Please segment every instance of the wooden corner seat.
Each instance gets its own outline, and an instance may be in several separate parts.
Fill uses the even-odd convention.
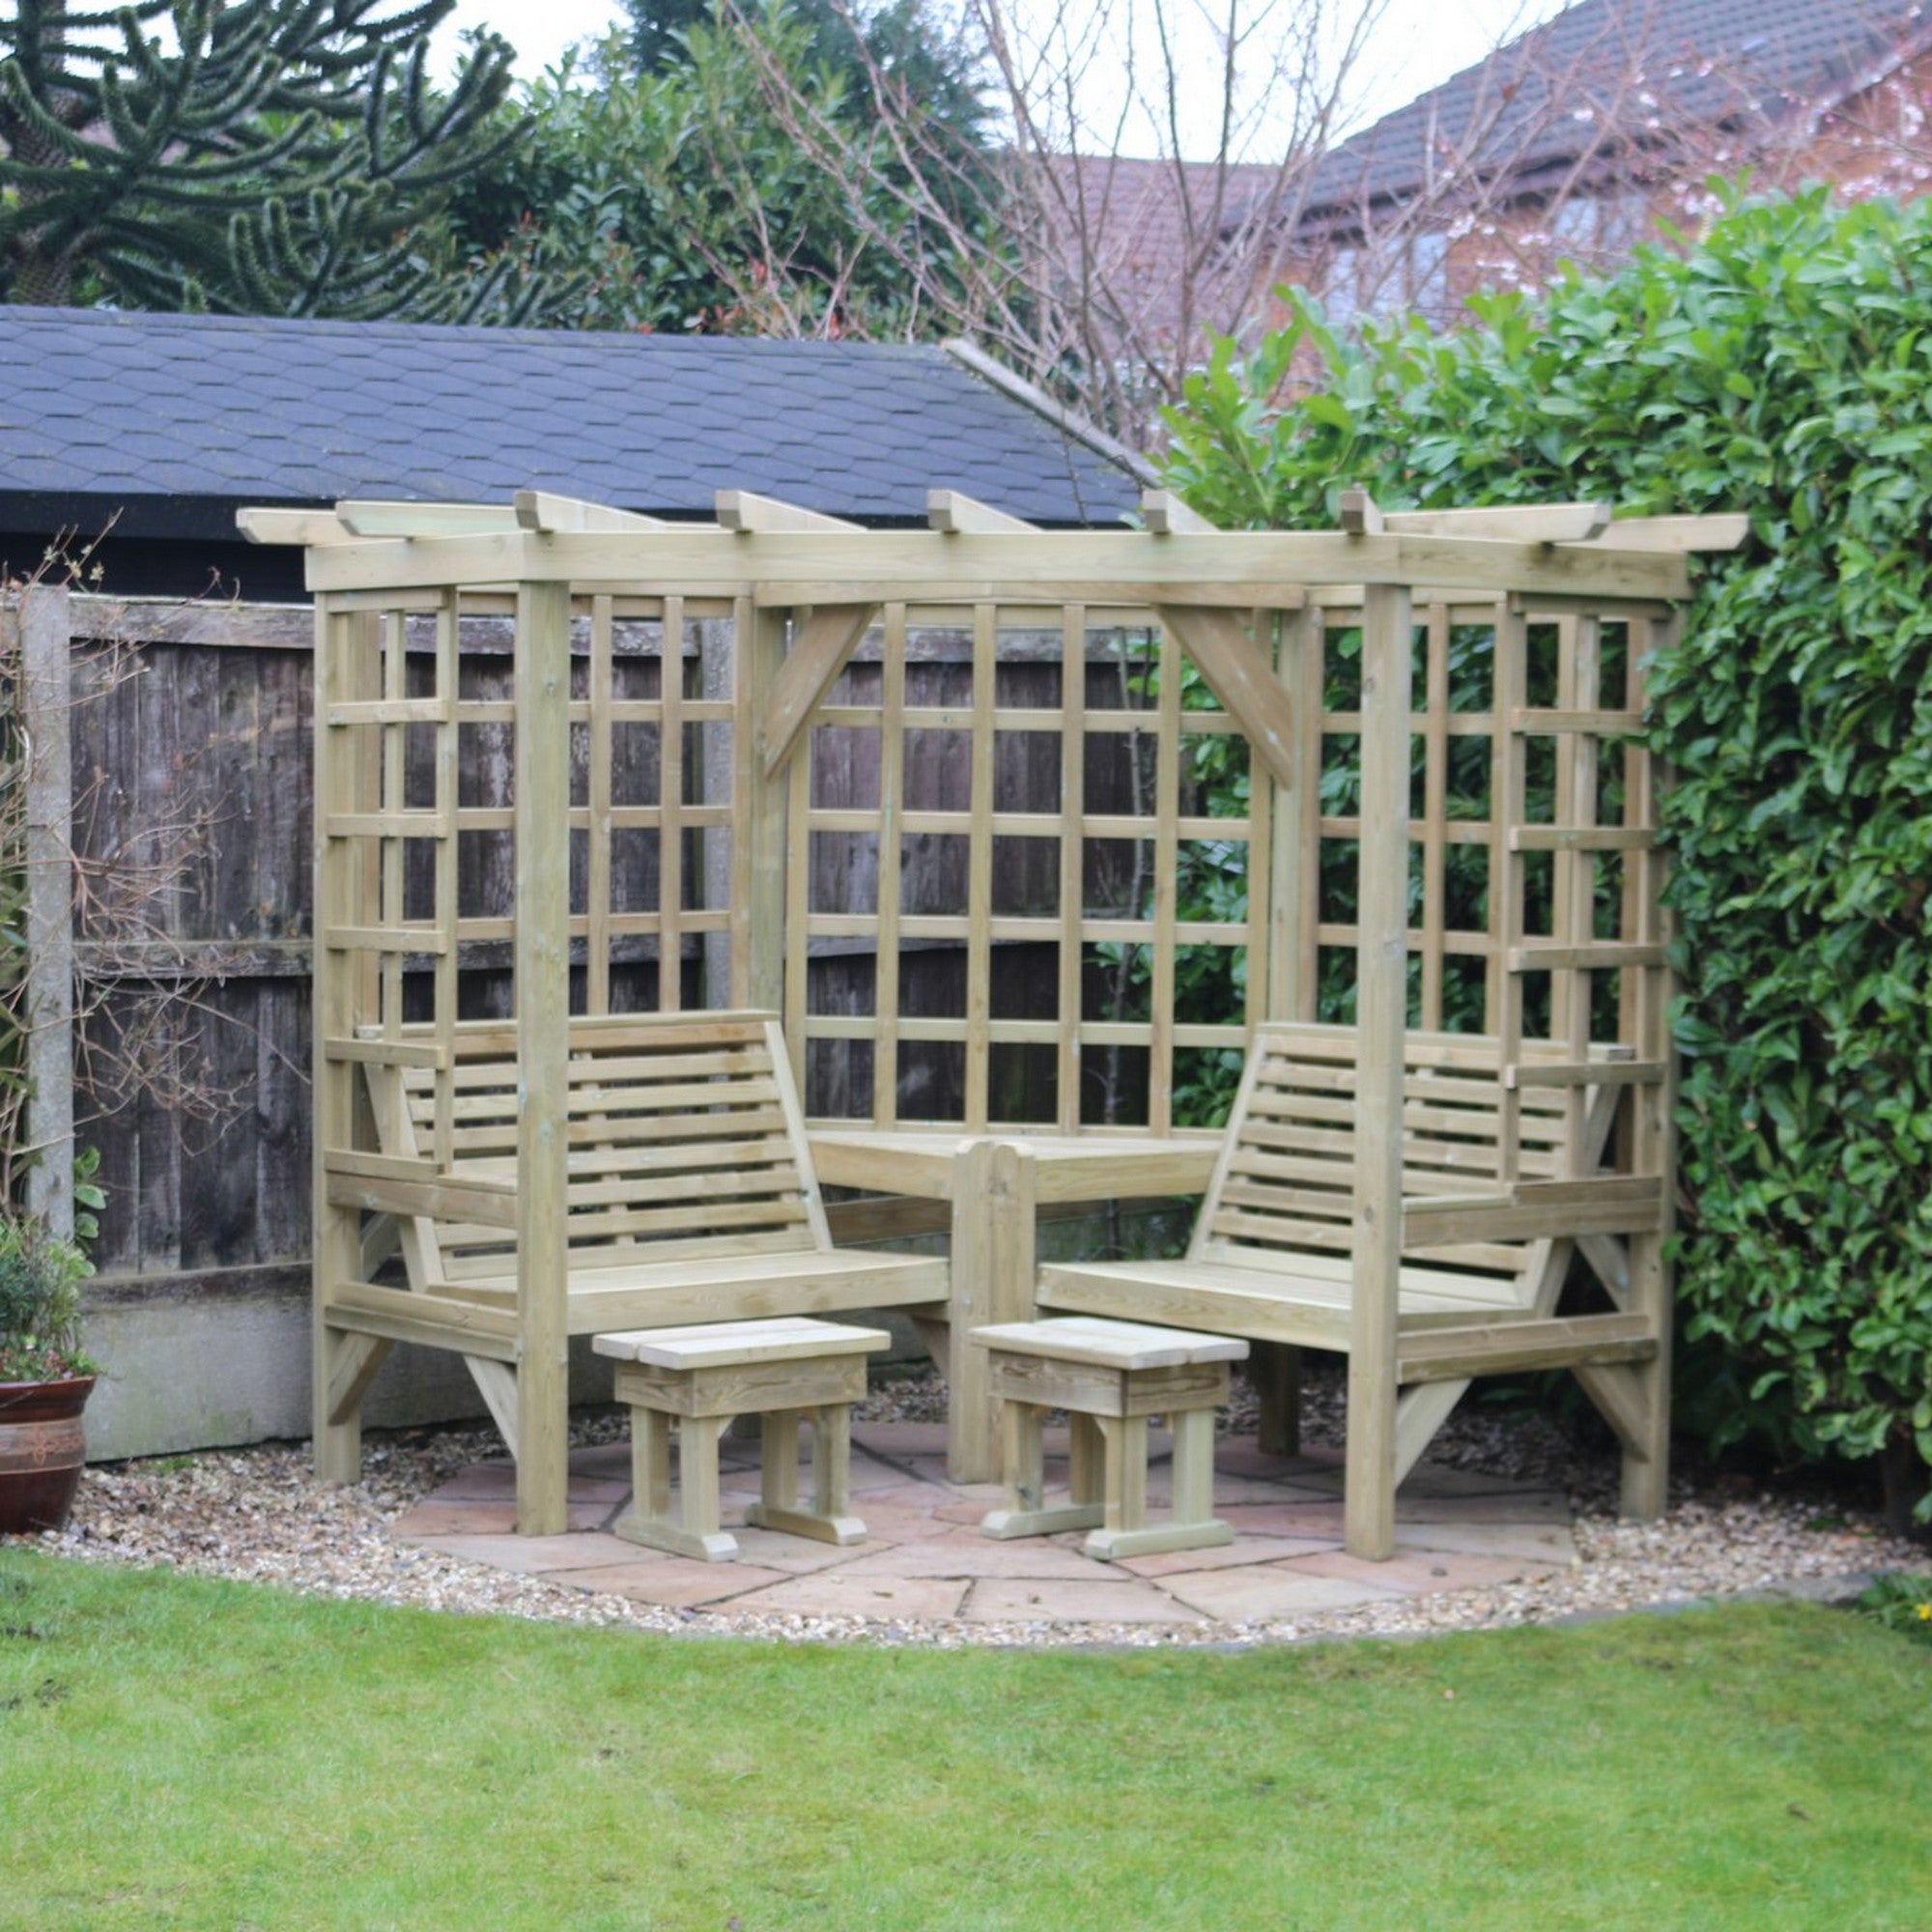
[[[569,1036],[566,1327],[570,1335],[899,1307],[944,1319],[949,1278],[944,1260],[833,1245],[782,1042],[769,1014],[690,1013],[573,1018]],[[428,1028],[359,1041],[378,1151],[329,1151],[325,1161],[330,1200],[392,1217],[408,1272],[407,1292],[363,1280],[331,1284],[324,1319],[334,1327],[453,1348],[464,1353],[515,1453],[518,1074],[515,1028],[499,1023],[458,1025],[445,1051]]]
[[[1665,1208],[1659,1178],[1602,1172],[1621,1092],[1652,1072],[1631,1064],[1628,1048],[1600,1048],[1579,1067],[1548,1042],[1525,1047],[1522,1065],[1507,1075],[1494,1038],[1411,1033],[1406,1038],[1403,1110],[1404,1263],[1399,1274],[1397,1441],[1393,1481],[1401,1481],[1475,1374],[1554,1366],[1574,1366],[1633,1454],[1646,1436],[1640,1412],[1653,1398],[1629,1373],[1660,1352],[1653,1318],[1627,1308],[1628,1264],[1619,1236],[1661,1230]],[[1040,1309],[1110,1317],[1346,1353],[1350,1350],[1358,1069],[1353,1028],[1280,1023],[1259,1027],[1223,1151],[1184,1258],[1165,1262],[1049,1264],[1038,1274]],[[1583,1252],[1612,1305],[1605,1314],[1556,1314],[1572,1256]],[[1516,1172],[1504,1176],[1504,1107],[1515,1111]]]

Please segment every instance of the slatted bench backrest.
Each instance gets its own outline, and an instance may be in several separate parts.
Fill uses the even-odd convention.
[[[568,1237],[572,1269],[701,1257],[822,1249],[830,1245],[777,1024],[760,1016],[695,1015],[574,1018],[569,1061]],[[514,1031],[497,1026],[456,1031],[451,1146],[457,1171],[514,1176],[519,1114]],[[435,1145],[436,1076],[431,1070],[370,1068],[384,1151],[425,1153]],[[444,1281],[499,1276],[514,1265],[514,1243],[506,1230],[438,1221],[432,1236]]]
[[[1230,1132],[1231,1144],[1197,1224],[1191,1257],[1334,1275],[1350,1258],[1359,1075],[1353,1028],[1273,1023],[1260,1027]],[[1480,1037],[1409,1034],[1404,1080],[1404,1193],[1411,1198],[1494,1195],[1499,1189],[1499,1121],[1503,1092],[1496,1040]],[[1414,1252],[1408,1259],[1477,1279],[1488,1276],[1511,1301],[1530,1292],[1526,1277],[1539,1264],[1538,1242],[1493,1241]],[[1520,1094],[1520,1177],[1531,1180],[1556,1178],[1563,1153],[1566,1101],[1559,1093],[1533,1089]]]

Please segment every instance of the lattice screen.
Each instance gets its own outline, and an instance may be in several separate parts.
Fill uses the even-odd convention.
[[[450,592],[333,598],[319,645],[319,719],[325,737],[317,798],[323,861],[319,943],[354,958],[354,1026],[399,1044],[405,1023],[430,1021],[440,1036],[459,1018],[509,1016],[514,1004],[508,965],[518,888],[513,771],[516,708],[500,597]],[[535,863],[569,867],[572,1010],[593,1013],[705,1003],[703,949],[729,943],[737,720],[728,604],[592,596],[573,604],[569,842]],[[722,956],[709,976],[725,986]]]
[[[1671,616],[1665,606],[1605,606],[1605,612],[1437,600],[1416,606],[1410,839],[1410,1024],[1425,1030],[1564,1039],[1576,1047],[1646,1037],[1637,1012],[1662,964],[1656,900],[1660,880],[1652,758],[1640,742],[1644,666]],[[1302,847],[1318,857],[1297,870],[1282,910],[1281,1017],[1334,1020],[1352,1018],[1360,729],[1360,613],[1335,607],[1309,610],[1288,635],[1281,664],[1302,720],[1319,719],[1319,740],[1302,748],[1321,779],[1305,797]]]
[[[958,613],[888,604],[878,635],[844,674],[791,770],[786,1024],[811,1111],[895,1122],[1170,1127],[1180,1096],[1239,1052],[1265,995],[1266,891],[1273,789],[1225,713],[1183,670],[1179,650],[1157,625],[1069,604],[1048,613],[982,604]],[[1208,760],[1250,787],[1243,816],[1205,816],[1203,776]]]

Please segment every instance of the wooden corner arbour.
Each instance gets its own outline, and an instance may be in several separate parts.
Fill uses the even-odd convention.
[[[1735,544],[1730,519],[1610,522],[1599,505],[1387,516],[1351,499],[1344,533],[1215,533],[1155,492],[1143,531],[1041,532],[949,491],[934,491],[929,531],[871,531],[746,493],[722,493],[716,525],[671,525],[530,491],[506,507],[347,503],[323,512],[244,511],[248,535],[303,544],[317,603],[316,1436],[324,1474],[355,1478],[363,1390],[398,1338],[463,1354],[516,1446],[520,1527],[562,1528],[569,1335],[658,1321],[647,1293],[613,1293],[621,1274],[669,1267],[784,1170],[827,1249],[808,1137],[828,1179],[932,1171],[937,1147],[1031,1174],[1028,1145],[1117,1151],[1135,1192],[1198,1190],[1208,1163],[1185,1120],[1212,1068],[1242,1053],[1262,1023],[1351,1019],[1346,1214],[1323,1193],[1327,1250],[1346,1262],[1350,1399],[1350,1546],[1371,1555],[1390,1548],[1401,1376],[1424,1362],[1427,1398],[1402,1402],[1405,1455],[1508,1345],[1432,1359],[1401,1339],[1405,1235],[1443,1208],[1417,1203],[1411,1156],[1418,1130],[1462,1148],[1404,1043],[1409,1032],[1463,1034],[1493,1093],[1480,1131],[1485,1205],[1540,1242],[1536,1360],[1565,1362],[1561,1323],[1592,1297],[1644,1327],[1644,1349],[1577,1348],[1577,1374],[1626,1443],[1626,1504],[1648,1513],[1662,1500],[1670,1285],[1663,1250],[1672,1178],[1668,987],[1654,761],[1640,740],[1644,670],[1689,590],[1685,552]],[[784,1146],[713,1167],[684,1208],[643,1212],[661,1179],[590,1061],[658,1013],[781,1013],[777,1061],[662,1075],[699,1118],[741,1103],[702,1089],[753,1077]],[[921,1263],[869,1303],[845,1287],[721,1294],[717,1315],[907,1305],[945,1352],[965,1469],[990,1449],[989,1411],[963,1327],[1032,1314],[1032,1255],[984,1227],[953,1179],[954,1277]],[[511,688],[482,689],[465,667],[465,622],[509,616],[516,630]],[[1641,1179],[1655,1211],[1589,1219],[1590,1189]],[[914,1012],[905,987],[936,958],[957,991]],[[512,985],[507,1009],[478,1006],[481,964]],[[501,766],[511,803],[481,803],[473,773]],[[663,1302],[665,1322],[702,1320],[696,1290]],[[1456,1240],[1433,1240],[1435,1266],[1457,1272]],[[1197,1009],[1203,983],[1232,989],[1220,1009]],[[400,1247],[409,1288],[377,1279]]]

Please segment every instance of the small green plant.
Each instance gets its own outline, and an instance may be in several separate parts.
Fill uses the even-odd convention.
[[[43,1225],[26,1219],[0,1219],[0,1382],[53,1381],[99,1373],[80,1346],[80,1284],[93,1270],[79,1242],[51,1234]]]
[[[1927,1643],[1932,1643],[1932,1574],[1883,1573],[1855,1600],[1854,1608],[1886,1627]]]

